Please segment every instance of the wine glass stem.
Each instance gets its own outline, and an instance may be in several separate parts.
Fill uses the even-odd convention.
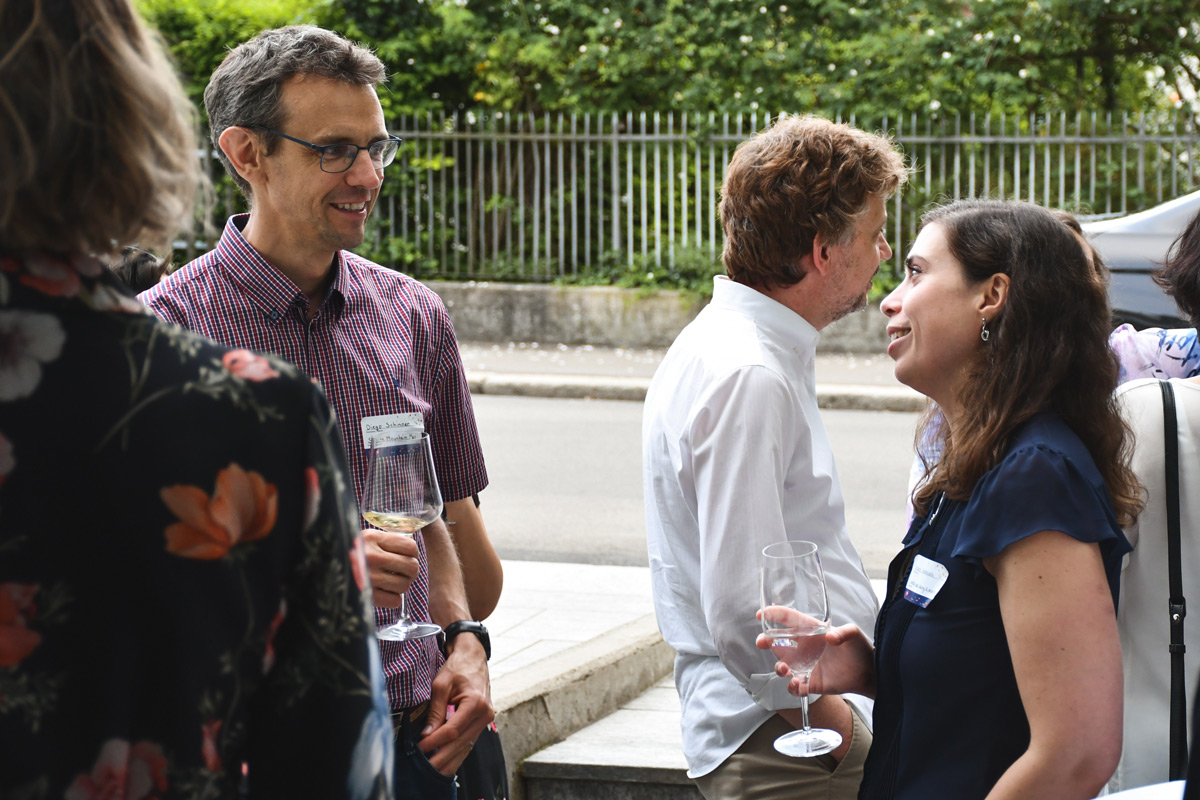
[[[407,626],[410,622],[406,602],[407,592],[402,592],[400,595],[400,603],[398,609],[400,623]],[[805,712],[805,717],[807,720],[807,712]]]
[[[801,705],[803,729],[806,732],[810,730],[809,713],[809,700],[807,692],[807,678],[805,678],[803,682],[804,682],[805,693],[801,695]]]

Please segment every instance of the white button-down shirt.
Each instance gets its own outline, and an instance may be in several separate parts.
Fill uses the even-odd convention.
[[[643,469],[649,558],[656,615],[664,640],[676,650],[675,679],[682,706],[683,747],[691,777],[703,776],[721,764],[776,710],[800,705],[773,671],[774,656],[756,647],[761,551],[768,544],[788,539],[813,541],[819,546],[834,624],[855,623],[871,637],[878,605],[862,562],[846,531],[842,494],[828,438],[817,408],[813,360],[819,333],[798,314],[754,289],[718,276],[712,301],[680,334],[654,375],[645,403],[643,423]],[[871,705],[868,699],[847,695],[869,721]]]

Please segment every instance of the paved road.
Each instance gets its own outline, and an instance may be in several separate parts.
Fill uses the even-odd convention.
[[[489,532],[502,559],[642,566],[646,564],[641,484],[640,439],[641,402],[569,400],[484,395],[474,400],[492,483],[481,498]],[[837,457],[847,503],[848,527],[871,577],[883,577],[903,533],[905,485],[910,461],[914,414],[826,410],[824,416]]]

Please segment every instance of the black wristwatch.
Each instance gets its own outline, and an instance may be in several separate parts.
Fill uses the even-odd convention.
[[[490,660],[491,652],[490,636],[487,629],[481,622],[470,620],[461,620],[452,623],[445,627],[442,636],[442,649],[445,654],[446,645],[461,633],[470,633],[475,635],[480,641],[484,649],[486,658]]]

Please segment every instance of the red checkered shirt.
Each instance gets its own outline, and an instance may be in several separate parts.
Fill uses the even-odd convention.
[[[366,461],[360,421],[365,417],[419,411],[430,436],[440,488],[447,502],[468,497],[487,486],[487,477],[468,388],[450,318],[439,296],[415,280],[343,250],[338,254],[334,280],[314,319],[308,321],[309,300],[295,283],[265,260],[241,235],[247,215],[231,217],[215,249],[179,269],[139,298],[163,318],[227,345],[279,354],[322,384],[337,414],[357,497],[361,500]],[[433,637],[410,642],[379,642],[390,701],[394,709],[414,706],[430,698],[432,678],[442,661]],[[420,549],[420,573],[408,591],[408,611],[414,619],[429,620],[427,564],[423,542]],[[376,608],[376,621],[381,627],[396,620],[396,611]]]

